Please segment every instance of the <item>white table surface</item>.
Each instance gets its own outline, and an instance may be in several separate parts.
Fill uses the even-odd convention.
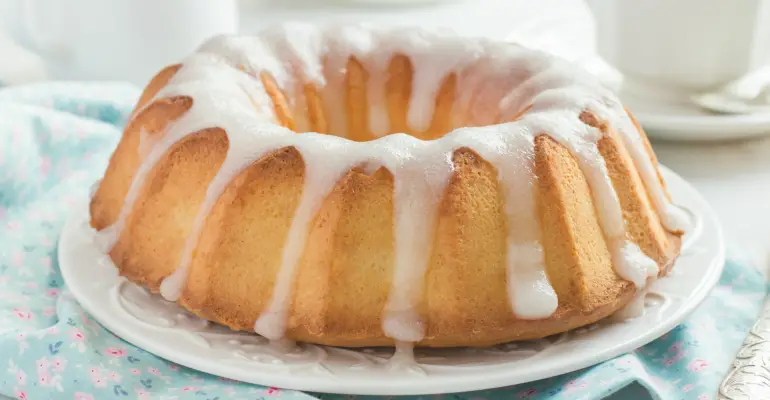
[[[705,144],[654,142],[654,147],[661,163],[667,165],[694,185],[707,199],[721,220],[728,245],[741,251],[732,253],[744,256],[766,274],[770,260],[770,137],[747,141]]]

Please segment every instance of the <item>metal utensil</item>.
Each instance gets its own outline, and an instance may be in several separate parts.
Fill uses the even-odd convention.
[[[703,108],[716,113],[731,114],[770,113],[770,67],[764,67],[726,85],[714,91],[698,94],[691,97],[693,102]]]
[[[742,346],[738,352],[726,376],[720,384],[716,400],[741,400],[770,399],[770,299],[768,299],[763,306],[760,316],[749,332]]]

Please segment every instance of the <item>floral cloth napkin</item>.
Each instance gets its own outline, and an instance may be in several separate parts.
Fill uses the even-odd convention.
[[[117,338],[85,313],[69,293],[57,269],[57,239],[74,199],[87,193],[89,185],[100,177],[139,92],[136,87],[106,83],[40,83],[0,89],[0,396],[23,399],[194,399],[205,400],[281,398],[285,399],[340,398],[349,396],[310,394],[240,383],[194,371],[161,359]],[[759,310],[768,285],[758,272],[745,263],[731,258],[720,281],[706,302],[683,324],[651,344],[596,366],[548,380],[501,389],[424,398],[495,399],[599,399],[637,381],[656,399],[712,399],[718,384]]]

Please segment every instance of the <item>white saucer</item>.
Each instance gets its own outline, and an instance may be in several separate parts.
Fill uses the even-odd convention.
[[[719,279],[724,263],[724,243],[718,221],[704,199],[683,179],[664,167],[663,173],[675,202],[691,215],[691,226],[685,238],[683,251],[670,275],[654,282],[645,296],[645,315],[623,322],[605,321],[545,339],[481,349],[460,349],[417,351],[418,366],[399,366],[388,362],[392,352],[380,349],[344,349],[302,344],[290,351],[269,345],[259,336],[232,332],[228,329],[208,323],[118,277],[111,261],[99,252],[93,243],[93,231],[87,224],[87,208],[85,202],[79,205],[63,230],[59,245],[59,261],[62,274],[71,292],[84,308],[109,330],[131,343],[168,360],[208,373],[246,382],[306,391],[351,394],[394,395],[445,393],[495,388],[537,380],[581,369],[630,351],[652,341],[672,329],[689,315],[707,295]]]
[[[770,135],[770,113],[754,114],[722,114],[712,113],[687,100],[675,96],[655,98],[640,95],[635,91],[621,89],[619,95],[621,99],[639,121],[649,137],[664,140],[697,141],[719,141],[745,139],[762,136]]]

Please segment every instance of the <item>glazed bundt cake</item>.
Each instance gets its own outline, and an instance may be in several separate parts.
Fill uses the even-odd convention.
[[[548,336],[600,320],[621,310],[653,279],[666,273],[679,253],[683,224],[658,171],[657,161],[643,131],[619,101],[592,78],[557,58],[513,44],[458,37],[443,31],[345,26],[283,25],[252,36],[223,36],[210,39],[188,58],[159,72],[145,89],[90,203],[92,221],[121,275],[206,319],[240,330],[253,331],[272,340],[292,340],[339,346],[480,346]]]

